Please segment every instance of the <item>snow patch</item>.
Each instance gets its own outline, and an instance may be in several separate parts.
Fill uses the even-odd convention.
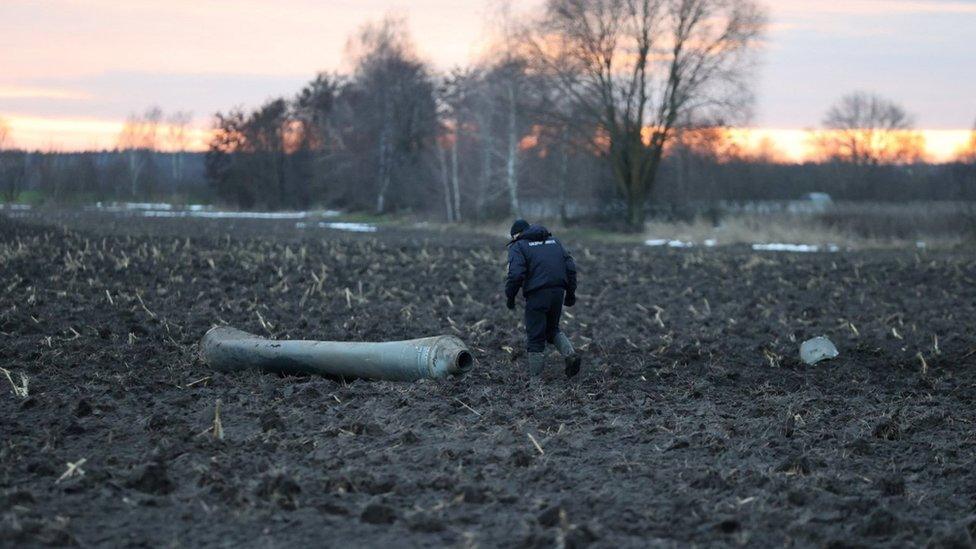
[[[791,252],[796,253],[814,253],[822,251],[833,252],[837,252],[841,250],[837,245],[828,244],[824,249],[817,245],[803,244],[779,243],[769,243],[767,244],[752,244],[752,250],[757,251]]]
[[[373,225],[363,223],[345,222],[318,222],[317,227],[321,228],[344,231],[371,233],[377,231],[377,227]],[[306,229],[309,225],[304,222],[297,222],[294,226],[298,229]]]
[[[344,222],[320,222],[318,227],[344,231],[369,233],[376,232],[377,228],[376,226],[364,223]]]
[[[695,242],[687,242],[679,240],[655,239],[649,239],[645,241],[645,245],[653,247],[667,246],[673,248],[690,248],[695,246]]]
[[[308,212],[244,212],[222,211],[190,211],[186,210],[168,211],[147,210],[142,212],[143,217],[176,218],[192,217],[197,218],[226,219],[261,219],[280,220],[303,219],[309,216]]]
[[[317,216],[324,218],[332,218],[342,215],[342,211],[334,210],[326,210],[319,212],[300,211],[296,212],[262,212],[240,211],[218,211],[212,205],[199,204],[177,205],[167,203],[129,202],[98,202],[91,206],[86,206],[86,209],[112,213],[119,213],[132,212],[145,217],[170,218],[182,218],[187,217],[221,219],[265,219],[280,220],[303,219],[310,217]]]
[[[172,210],[174,205],[166,203],[122,203],[122,208],[129,210]]]
[[[174,209],[173,205],[168,203],[155,203],[133,202],[121,202],[123,203],[113,202],[106,203],[100,202],[96,202],[95,209],[112,212],[129,211],[154,210],[165,210],[169,211]]]

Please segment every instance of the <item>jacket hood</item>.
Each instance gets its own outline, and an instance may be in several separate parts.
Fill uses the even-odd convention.
[[[544,226],[538,225],[530,225],[529,228],[522,232],[516,240],[540,241],[545,240],[551,236],[551,234]]]

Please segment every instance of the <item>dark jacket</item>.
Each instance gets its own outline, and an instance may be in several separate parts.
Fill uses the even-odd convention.
[[[520,234],[518,238],[509,244],[508,260],[509,264],[506,286],[506,298],[514,298],[521,287],[524,295],[543,288],[564,288],[567,293],[574,294],[576,290],[577,280],[576,266],[572,257],[565,249],[559,240],[553,237],[544,226],[532,225]]]

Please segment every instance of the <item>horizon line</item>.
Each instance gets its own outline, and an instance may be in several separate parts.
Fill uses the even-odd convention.
[[[49,117],[6,115],[0,115],[8,127],[10,144],[7,148],[40,153],[63,153],[108,152],[119,150],[118,139],[126,120],[86,117]],[[813,157],[810,140],[812,134],[830,130],[814,127],[800,127],[744,125],[740,126],[714,126],[728,131],[731,144],[741,147],[746,152],[754,153],[772,147],[774,153],[787,163],[803,163],[811,161]],[[916,128],[905,131],[919,132],[925,140],[925,161],[931,163],[950,163],[971,144],[976,128],[955,128]],[[200,123],[198,118],[187,129],[188,145],[181,150],[187,152],[205,152],[213,129]],[[169,125],[161,122],[159,126],[160,140],[165,143]],[[156,148],[160,153],[178,150],[164,145]]]

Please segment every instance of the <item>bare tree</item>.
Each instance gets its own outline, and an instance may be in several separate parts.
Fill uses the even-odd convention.
[[[10,140],[10,129],[8,124],[4,118],[0,118],[0,150],[6,149]]]
[[[453,144],[449,143],[451,136],[445,135],[438,138],[436,149],[442,187],[445,201],[446,215],[446,220],[450,223],[456,221],[454,203],[452,200],[452,195],[450,179],[448,174],[449,170],[446,149],[451,148]]]
[[[527,68],[525,60],[516,54],[517,26],[512,16],[510,2],[504,2],[499,8],[502,24],[502,34],[505,45],[503,56],[493,72],[501,92],[501,103],[503,107],[505,126],[505,178],[509,204],[509,213],[515,217],[522,217],[518,189],[518,170],[520,133],[519,126],[521,115],[522,92],[525,87],[525,73]]]
[[[345,80],[340,76],[320,73],[299,92],[293,103],[294,116],[299,132],[293,150],[300,177],[306,180],[310,200],[314,197],[318,200],[324,199],[335,184],[338,153],[344,149],[342,137],[336,126],[336,112],[339,92]]]
[[[535,94],[533,77],[527,73],[527,65],[524,60],[503,51],[500,57],[490,61],[468,81],[471,120],[480,148],[480,174],[475,195],[475,212],[480,217],[484,216],[487,200],[504,195],[508,213],[515,216],[520,215],[519,189],[522,151],[519,145],[531,126],[529,114]],[[495,182],[496,171],[503,176]]]
[[[434,144],[437,120],[434,84],[431,80],[427,66],[418,59],[413,50],[404,22],[399,19],[388,18],[378,24],[367,24],[347,47],[347,54],[355,61],[355,69],[348,96],[354,104],[356,129],[368,134],[375,151],[375,213],[385,213],[389,207],[388,200],[393,191],[406,185],[412,172],[416,174],[428,148]]]
[[[521,216],[521,210],[518,197],[518,167],[520,134],[519,129],[519,105],[521,96],[523,68],[518,61],[512,61],[501,66],[501,85],[506,124],[506,136],[505,177],[509,200],[510,213],[514,216]]]
[[[402,30],[402,21],[387,19],[377,25],[365,25],[356,40],[347,44],[347,55],[359,58],[360,80],[372,81],[370,85],[362,86],[365,90],[379,95],[375,102],[380,109],[379,129],[377,139],[376,213],[383,213],[386,208],[386,196],[391,183],[393,168],[394,119],[392,106],[393,98],[389,96],[390,89],[387,82],[382,81],[387,75],[382,72],[388,59],[402,55],[407,49]]]
[[[504,195],[508,213],[518,216],[518,144],[524,124],[517,77],[507,70],[507,59],[492,60],[472,74],[472,78],[466,82],[471,120],[474,129],[472,137],[477,141],[479,173],[475,183],[474,212],[477,218],[482,219],[486,216],[489,202]]]
[[[300,176],[294,165],[294,155],[302,137],[299,122],[293,118],[293,111],[285,98],[270,99],[248,114],[238,108],[226,114],[218,113],[206,160],[207,176],[222,200],[227,200],[245,208],[257,206],[273,209],[292,207],[307,207],[309,199],[307,180]]]
[[[175,185],[181,183],[183,179],[184,167],[184,156],[189,144],[189,127],[192,121],[192,113],[188,111],[176,111],[169,116],[167,121],[168,125],[168,135],[169,147],[172,153],[171,161],[172,173],[172,179]]]
[[[9,126],[4,119],[0,117],[0,188],[4,202],[14,202],[22,189],[26,178],[26,152],[14,149]]]
[[[474,73],[455,69],[444,81],[439,91],[440,117],[444,123],[443,131],[447,132],[441,140],[441,144],[448,146],[450,153],[450,186],[444,188],[448,194],[448,221],[460,222],[462,217],[461,208],[461,191],[459,161],[459,149],[469,110],[469,94],[472,82],[475,78]],[[442,171],[446,178],[447,170],[447,163],[442,150],[441,155]]]
[[[248,153],[251,144],[247,135],[249,131],[248,115],[239,107],[226,113],[216,112],[208,150],[205,157],[205,166],[206,176],[219,200],[229,202],[244,208],[251,208],[257,203],[258,191],[254,176],[247,173],[247,168],[241,157]]]
[[[880,164],[904,164],[921,161],[924,151],[924,137],[913,129],[913,118],[899,105],[879,95],[860,92],[856,92],[843,97],[827,111],[823,121],[824,131],[814,134],[814,142],[822,158],[860,166],[876,166]]]
[[[539,98],[539,78],[531,72],[524,54],[520,49],[520,42],[524,38],[518,18],[509,0],[497,0],[491,3],[491,43],[477,70],[472,73],[475,77],[469,80],[471,120],[478,146],[480,174],[477,179],[475,197],[475,214],[484,218],[490,201],[505,209],[509,215],[520,216],[522,208],[520,200],[520,181],[523,169],[522,162],[524,153],[522,141],[533,126],[532,119],[537,110],[535,103]]]
[[[976,122],[970,135],[969,142],[961,148],[957,156],[959,162],[976,164]]]
[[[619,191],[627,201],[627,228],[641,231],[645,217],[645,205],[656,178],[664,149],[680,123],[695,123],[712,118],[723,119],[746,114],[751,97],[748,78],[754,48],[762,34],[766,19],[764,12],[753,0],[549,0],[544,17],[528,29],[523,40],[534,69],[551,77],[553,85],[569,98],[589,123],[589,138],[595,140],[611,165]]]
[[[142,115],[131,114],[126,121],[118,137],[118,149],[125,152],[128,162],[130,185],[130,194],[134,199],[140,191],[139,184],[143,175],[152,162],[154,153],[157,149],[157,144],[159,125],[163,118],[163,112],[157,107],[151,107]]]
[[[486,214],[487,205],[494,176],[493,163],[495,152],[495,146],[493,122],[493,112],[491,108],[491,102],[488,94],[484,93],[483,81],[479,78],[473,113],[477,129],[480,148],[480,170],[475,195],[475,214],[478,219],[483,219]]]

